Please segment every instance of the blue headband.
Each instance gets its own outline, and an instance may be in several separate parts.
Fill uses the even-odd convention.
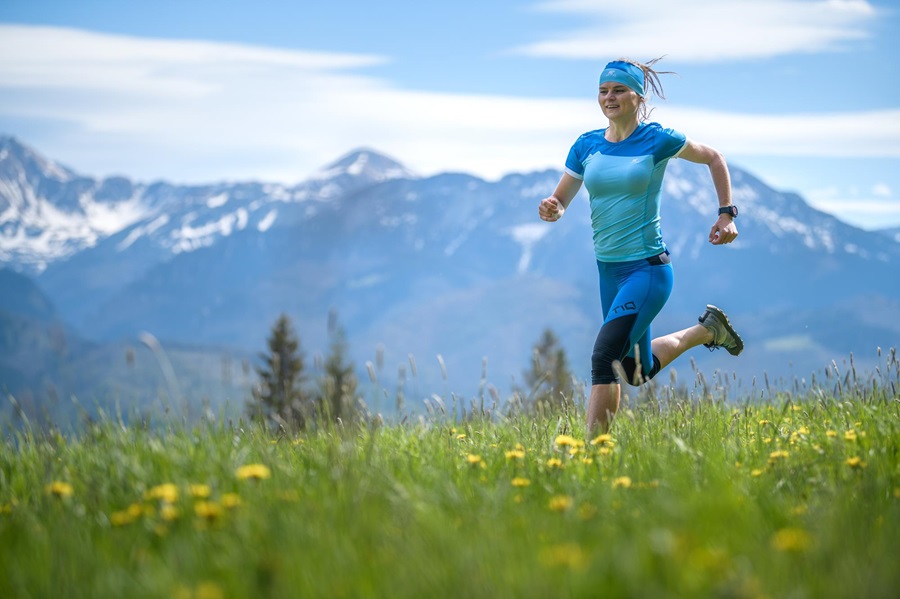
[[[612,61],[607,64],[602,73],[599,80],[599,84],[610,82],[620,83],[625,85],[632,89],[640,96],[644,97],[644,85],[645,77],[642,69],[628,62],[622,61]]]

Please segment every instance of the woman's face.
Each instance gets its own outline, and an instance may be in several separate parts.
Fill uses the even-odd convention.
[[[637,115],[641,100],[640,96],[633,90],[624,84],[613,82],[606,82],[600,85],[599,90],[598,101],[601,107],[603,113],[607,118],[617,120],[631,118],[637,118]]]

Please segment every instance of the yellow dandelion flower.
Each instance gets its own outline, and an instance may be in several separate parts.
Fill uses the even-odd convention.
[[[750,472],[752,477],[757,477],[761,476],[764,472],[764,470],[762,469],[754,469]]]
[[[794,405],[791,406],[792,411],[797,412],[801,411],[802,410],[802,406],[794,404]]]
[[[112,513],[109,517],[110,523],[114,526],[124,526],[131,523],[135,521],[136,518],[127,510],[122,510]]]
[[[73,496],[73,487],[70,483],[59,481],[54,481],[46,486],[46,492],[49,494],[60,498]]]
[[[736,469],[737,468],[738,469],[742,468],[742,462],[738,461],[736,461],[734,465]]]
[[[583,451],[578,447],[571,447],[568,452],[570,456],[576,456]]]
[[[251,479],[256,480],[261,480],[271,478],[271,472],[270,468],[262,464],[250,464],[239,467],[236,471],[236,475],[239,480]]]
[[[630,488],[632,485],[632,481],[630,477],[626,476],[620,476],[622,477],[615,478],[612,482],[612,488]]]
[[[589,504],[584,504],[579,506],[578,513],[579,518],[583,520],[589,520],[594,518],[597,514],[599,510],[596,506]]]
[[[804,530],[797,528],[785,528],[777,531],[773,536],[771,540],[771,544],[774,549],[784,552],[801,552],[807,549],[811,543],[810,535]]]
[[[194,594],[194,599],[225,599],[225,591],[214,582],[207,581],[205,582],[201,582],[196,588]]]
[[[456,435],[456,439],[459,440],[463,440],[466,438],[466,434],[463,433],[461,434]]]
[[[606,445],[610,445],[608,446],[614,445],[614,441],[612,440],[612,436],[609,434],[601,434],[595,438],[590,442],[592,446],[601,445],[601,446]]]
[[[860,457],[856,456],[852,456],[845,460],[845,464],[850,467],[855,469],[866,468],[866,463],[862,461]]]
[[[788,457],[789,453],[785,450],[778,450],[770,453],[769,458],[770,462],[779,460],[780,459],[784,459]]]
[[[561,460],[557,458],[550,458],[547,462],[547,466],[551,468],[563,469],[563,464]]]
[[[770,424],[770,421],[765,419],[761,419],[763,420],[759,420],[758,424],[761,426],[764,426]]]
[[[548,567],[559,567],[568,568],[574,570],[584,570],[587,565],[587,558],[583,550],[579,545],[572,543],[555,545],[545,548],[540,552],[539,559],[542,564]]]
[[[836,431],[832,430],[827,430],[825,434],[826,434],[827,437],[832,438],[837,437],[838,435],[838,433]]]
[[[505,452],[505,457],[510,460],[519,459],[523,459],[525,455],[524,451],[517,449],[512,450]]]
[[[167,521],[171,521],[175,520],[181,516],[181,510],[175,506],[174,506],[165,502],[160,509],[160,516],[163,520]]]
[[[520,451],[525,452],[526,450],[525,446],[520,443],[517,443],[514,449],[518,451]]]
[[[472,454],[467,454],[466,459],[467,463],[474,466],[482,463],[483,461],[482,457],[478,455]]]
[[[809,428],[805,426],[801,426],[796,432],[801,435],[809,435],[811,431],[810,430]]]
[[[846,441],[853,442],[857,441],[858,436],[855,430],[851,429],[844,433],[844,440]]]
[[[213,521],[219,518],[222,514],[222,510],[221,506],[213,502],[203,501],[198,501],[194,507],[194,511],[197,516],[208,521]]]
[[[145,493],[145,499],[152,500],[159,500],[163,502],[174,503],[178,500],[179,494],[178,488],[175,484],[169,483],[154,486]]]
[[[589,457],[585,457],[581,459],[582,463],[586,465],[590,465],[594,462],[593,458]]]
[[[550,498],[548,505],[550,510],[559,512],[569,510],[573,504],[573,500],[571,497],[563,495],[557,495]]]
[[[599,451],[600,455],[604,456],[608,455],[612,453],[612,449],[613,448],[604,446],[599,449]]]
[[[235,493],[227,493],[222,495],[220,502],[223,507],[227,509],[233,509],[241,505],[242,501],[239,495]]]
[[[771,437],[768,437],[763,439],[764,444],[771,444],[773,440]]]
[[[557,446],[561,447],[570,446],[576,446],[576,440],[571,436],[562,434],[556,437],[554,442]]]
[[[193,484],[189,486],[189,492],[192,497],[204,499],[209,497],[211,493],[210,487],[205,484]]]
[[[521,477],[517,477],[512,479],[511,483],[513,487],[526,487],[532,483],[529,479]]]

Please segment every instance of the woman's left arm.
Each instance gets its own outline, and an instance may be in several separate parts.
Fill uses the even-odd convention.
[[[677,157],[696,163],[708,165],[718,199],[719,207],[732,206],[730,174],[724,156],[712,147],[687,139],[686,145]],[[728,214],[720,214],[710,232],[709,241],[716,245],[731,243],[737,237],[738,233],[732,216]]]

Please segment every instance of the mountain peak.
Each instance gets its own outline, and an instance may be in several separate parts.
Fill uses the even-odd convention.
[[[67,168],[43,156],[11,135],[0,135],[0,173],[10,173],[15,170],[23,172],[30,179],[36,175],[40,178],[65,182],[75,178],[75,174]]]
[[[377,182],[400,178],[416,178],[415,174],[396,160],[369,148],[359,148],[348,153],[322,169],[315,175],[313,179],[333,179],[337,177],[346,176]]]

